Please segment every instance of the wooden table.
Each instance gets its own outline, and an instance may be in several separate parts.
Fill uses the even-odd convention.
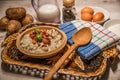
[[[76,4],[75,6],[77,11],[79,11],[79,8],[85,6],[96,6],[101,7],[107,9],[110,13],[110,19],[120,19],[120,0],[76,0]],[[11,1],[7,0],[0,0],[0,18],[4,16],[5,16],[5,10],[10,7],[19,7],[17,6],[21,7],[21,6],[26,8],[27,12],[28,13],[29,13],[34,16],[36,16],[36,14],[31,5],[31,4],[30,0],[9,0]],[[119,55],[115,62],[111,65],[111,68],[108,68],[108,69],[102,79],[103,80],[120,80],[120,55]],[[40,78],[33,77],[24,75],[17,74],[4,71],[1,67],[0,65],[0,79],[1,80],[40,80]],[[62,9],[62,0],[57,0],[59,3],[60,9]],[[1,32],[0,30],[0,37],[2,34],[4,37],[6,32]],[[0,57],[0,63],[1,65],[1,55]],[[2,49],[1,47],[0,50],[0,54],[2,50]],[[1,42],[1,40],[4,40],[2,39],[0,39],[0,44]]]

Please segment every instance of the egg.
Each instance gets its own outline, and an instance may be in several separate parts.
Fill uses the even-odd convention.
[[[92,21],[93,16],[89,13],[84,13],[82,14],[81,15],[81,19],[87,21]]]
[[[84,13],[88,13],[93,14],[94,12],[95,11],[91,8],[89,7],[85,7],[81,10],[81,14]]]
[[[97,22],[100,21],[104,19],[104,14],[101,12],[97,12],[97,14],[96,12],[94,16],[93,14],[93,22]]]

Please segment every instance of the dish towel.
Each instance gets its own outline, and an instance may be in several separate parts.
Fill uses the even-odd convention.
[[[84,27],[90,27],[90,28],[92,32],[92,39],[90,43],[85,46],[78,47],[77,50],[79,55],[84,59],[88,59],[88,60],[92,58],[98,54],[104,49],[106,49],[112,46],[117,44],[120,38],[115,34],[110,31],[109,31],[100,25],[92,22],[86,22],[78,20],[74,20],[76,21],[73,21],[61,24],[59,27],[59,29],[60,29],[65,32],[66,36],[67,34],[67,39],[70,44],[73,44],[72,37],[73,34],[80,29]]]

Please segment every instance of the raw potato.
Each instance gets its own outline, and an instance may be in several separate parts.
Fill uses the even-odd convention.
[[[12,34],[18,31],[21,27],[21,23],[19,21],[15,20],[10,20],[12,21],[9,21],[7,28],[8,34]]]
[[[25,8],[21,7],[17,7],[15,8],[8,8],[6,11],[6,15],[9,19],[18,20],[23,18],[24,16],[25,18],[26,12]]]
[[[5,15],[4,17],[0,19],[0,29],[2,30],[6,30],[7,29],[7,25],[9,21],[9,20]]]
[[[33,18],[30,14],[25,14],[27,15],[23,18],[21,22],[23,26],[24,26],[33,22],[34,19]]]

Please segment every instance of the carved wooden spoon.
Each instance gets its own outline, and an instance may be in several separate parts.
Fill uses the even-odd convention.
[[[48,74],[45,76],[44,80],[50,80],[55,72],[56,72],[67,58],[73,50],[77,48],[78,46],[82,46],[88,44],[90,41],[92,37],[92,33],[90,28],[89,27],[85,27],[81,29],[74,34],[73,33],[72,39],[74,42],[74,43],[67,51],[56,63],[50,70]]]

